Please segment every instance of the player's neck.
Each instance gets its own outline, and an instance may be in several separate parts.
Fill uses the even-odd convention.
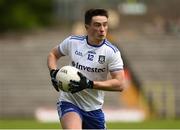
[[[87,40],[88,44],[93,45],[100,45],[104,40],[105,39],[100,40],[91,38],[87,36]]]

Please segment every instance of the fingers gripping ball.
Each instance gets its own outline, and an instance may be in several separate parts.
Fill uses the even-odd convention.
[[[78,82],[80,81],[80,78],[77,73],[78,71],[78,69],[74,67],[70,66],[64,66],[57,72],[56,79],[58,81],[58,85],[61,90],[67,92],[69,92],[69,87],[70,89],[69,83],[70,85],[70,80],[74,80]]]

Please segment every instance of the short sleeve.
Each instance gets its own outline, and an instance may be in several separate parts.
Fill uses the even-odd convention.
[[[110,72],[117,71],[118,70],[122,70],[123,68],[123,61],[121,55],[122,54],[118,51],[113,53],[112,53],[109,60],[108,68]]]
[[[58,45],[58,49],[60,53],[64,55],[68,55],[69,53],[70,43],[70,39],[69,41],[70,37],[67,38],[62,42]]]

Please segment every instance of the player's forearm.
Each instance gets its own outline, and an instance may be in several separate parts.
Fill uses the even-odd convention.
[[[111,80],[101,81],[94,81],[94,85],[93,88],[96,89],[108,91],[123,91],[124,82],[123,78],[122,80],[114,79],[109,79]]]
[[[48,56],[47,63],[47,67],[48,65],[49,70],[56,69],[57,69],[57,60],[58,60],[56,56],[51,52],[50,52]]]

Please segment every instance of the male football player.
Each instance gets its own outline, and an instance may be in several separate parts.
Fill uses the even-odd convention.
[[[69,55],[70,59],[70,65],[75,67],[79,69],[80,73],[77,74],[80,76],[80,81],[78,82],[71,80],[69,92],[60,91],[60,97],[57,106],[58,113],[60,118],[60,122],[63,129],[105,129],[105,118],[102,109],[103,104],[104,100],[104,91],[116,91],[121,92],[123,89],[124,76],[123,63],[121,56],[120,51],[106,39],[108,28],[108,12],[104,9],[91,9],[86,11],[85,16],[85,27],[87,32],[87,36],[70,36],[63,41],[58,45],[49,53],[47,62],[50,73],[52,83],[55,89],[59,92],[60,88],[59,85],[55,78],[58,70],[57,62],[61,57]],[[109,72],[111,76],[111,79],[107,79],[107,75]]]

